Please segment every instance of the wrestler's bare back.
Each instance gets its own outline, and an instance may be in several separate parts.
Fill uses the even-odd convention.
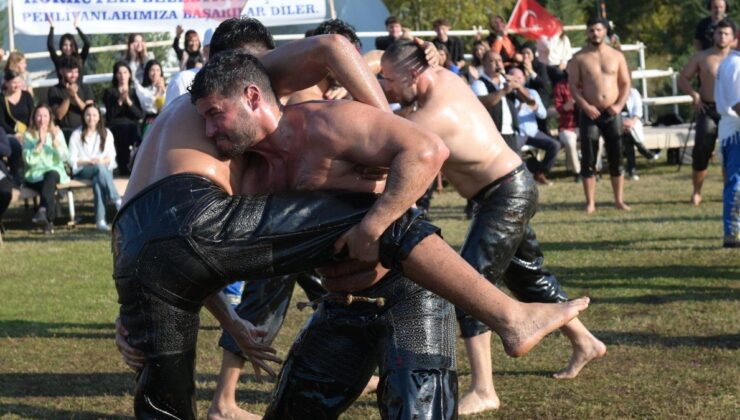
[[[624,72],[624,77],[629,78],[628,68],[623,54],[610,46],[603,44],[598,47],[588,46],[584,48],[575,55],[569,64],[570,77],[574,77],[580,87],[579,91],[587,102],[601,111],[617,103],[619,96],[619,72]]]
[[[450,156],[445,162],[442,169],[444,175],[463,197],[470,198],[493,181],[509,173],[522,163],[520,157],[507,146],[486,109],[480,102],[471,89],[462,81],[460,77],[441,67],[427,69],[421,74],[419,82],[418,109],[409,115],[410,120],[428,129],[441,137],[450,152]]]

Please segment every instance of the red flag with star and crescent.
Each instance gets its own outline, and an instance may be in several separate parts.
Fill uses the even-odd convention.
[[[555,35],[562,31],[563,27],[562,23],[534,0],[519,0],[516,5],[512,13],[507,27],[512,31],[533,40],[537,40],[543,36],[550,37]]]

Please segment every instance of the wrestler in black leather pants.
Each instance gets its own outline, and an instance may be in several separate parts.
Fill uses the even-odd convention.
[[[524,302],[542,302],[549,303],[566,301],[567,297],[556,277],[544,268],[544,257],[534,232],[528,223],[535,213],[538,197],[537,187],[529,171],[522,165],[511,173],[493,182],[471,199],[475,204],[474,215],[461,251],[462,257],[494,284],[500,285],[501,280],[517,299]],[[473,337],[490,330],[487,326],[458,308],[457,316],[463,338]]]
[[[708,107],[708,111],[699,113],[696,118],[696,130],[694,146],[692,153],[692,169],[695,171],[703,171],[707,169],[712,154],[714,150],[718,134],[718,125],[720,120],[720,116],[716,109],[716,104],[704,102],[704,105]]]
[[[597,156],[599,148],[599,137],[603,135],[607,156],[610,176],[615,177],[623,175],[622,150],[621,137],[623,133],[622,117],[619,115],[610,115],[604,112],[595,120],[591,120],[581,111],[579,111],[579,133],[581,145],[581,177],[586,178],[594,176],[596,172],[596,168]]]
[[[334,261],[333,245],[340,235],[359,222],[376,198],[371,194],[329,193],[286,193],[269,196],[229,196],[209,179],[191,174],[169,176],[148,187],[127,203],[117,215],[113,227],[114,278],[119,297],[121,322],[129,331],[128,343],[145,353],[147,361],[138,376],[134,407],[136,417],[148,419],[175,418],[196,419],[194,399],[194,370],[196,341],[202,302],[225,285],[239,278],[256,278],[302,272]],[[440,233],[437,228],[422,220],[418,211],[410,210],[384,233],[380,241],[380,261],[387,267],[398,268],[416,244],[431,234]]]
[[[451,304],[395,272],[390,272],[381,282],[355,295],[373,298],[385,297],[385,305],[379,308],[375,303],[357,302],[348,306],[335,302],[322,302],[296,340],[281,371],[272,402],[264,416],[265,420],[304,419],[336,419],[360,394],[377,366],[381,374],[376,399],[383,419],[451,419],[457,416],[457,378],[455,362],[455,345],[454,316]]]

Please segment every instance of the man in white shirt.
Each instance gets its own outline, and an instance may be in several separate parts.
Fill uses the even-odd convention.
[[[165,107],[170,103],[180,96],[186,93],[195,76],[200,69],[200,67],[195,67],[191,69],[181,71],[173,75],[168,84],[165,96]],[[213,29],[210,28],[205,31],[203,39],[202,54],[205,60],[208,60],[211,39],[213,34]]]
[[[718,133],[721,143],[722,161],[725,182],[723,194],[724,247],[740,248],[740,52],[736,49],[720,64],[715,85],[715,95],[716,107],[721,116]]]

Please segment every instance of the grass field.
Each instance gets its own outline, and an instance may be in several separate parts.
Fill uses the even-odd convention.
[[[570,350],[566,337],[556,332],[523,359],[506,358],[497,338],[493,341],[494,379],[503,407],[496,413],[477,418],[740,418],[740,252],[721,248],[721,181],[717,166],[712,167],[705,190],[705,203],[698,209],[687,204],[690,193],[690,167],[677,173],[674,166],[642,167],[640,182],[626,182],[626,199],[634,208],[629,214],[611,209],[607,178],[597,185],[598,212],[591,216],[584,215],[581,187],[563,176],[551,187],[541,188],[539,211],[532,223],[545,250],[547,265],[560,279],[571,296],[589,295],[593,305],[580,319],[609,347],[607,357],[588,366],[575,381],[556,381],[549,376],[567,362]],[[117,312],[116,295],[112,281],[109,236],[93,230],[91,201],[78,200],[83,222],[75,231],[59,228],[53,237],[44,236],[30,226],[31,213],[15,202],[4,219],[9,230],[0,249],[0,334],[0,418],[106,418],[131,416],[134,375],[122,364],[113,343],[113,321]],[[204,417],[212,395],[220,362],[215,321],[208,315],[203,316],[197,365],[198,411]],[[432,216],[452,245],[459,248],[467,225],[462,216],[464,201],[448,190],[434,198]],[[253,384],[253,377],[245,371],[237,398],[245,409],[263,413],[273,384]],[[275,345],[284,357],[295,334],[309,314],[291,308],[286,325]],[[350,419],[378,418],[373,396],[359,399],[344,417]],[[459,344],[460,391],[469,385],[469,367]]]

